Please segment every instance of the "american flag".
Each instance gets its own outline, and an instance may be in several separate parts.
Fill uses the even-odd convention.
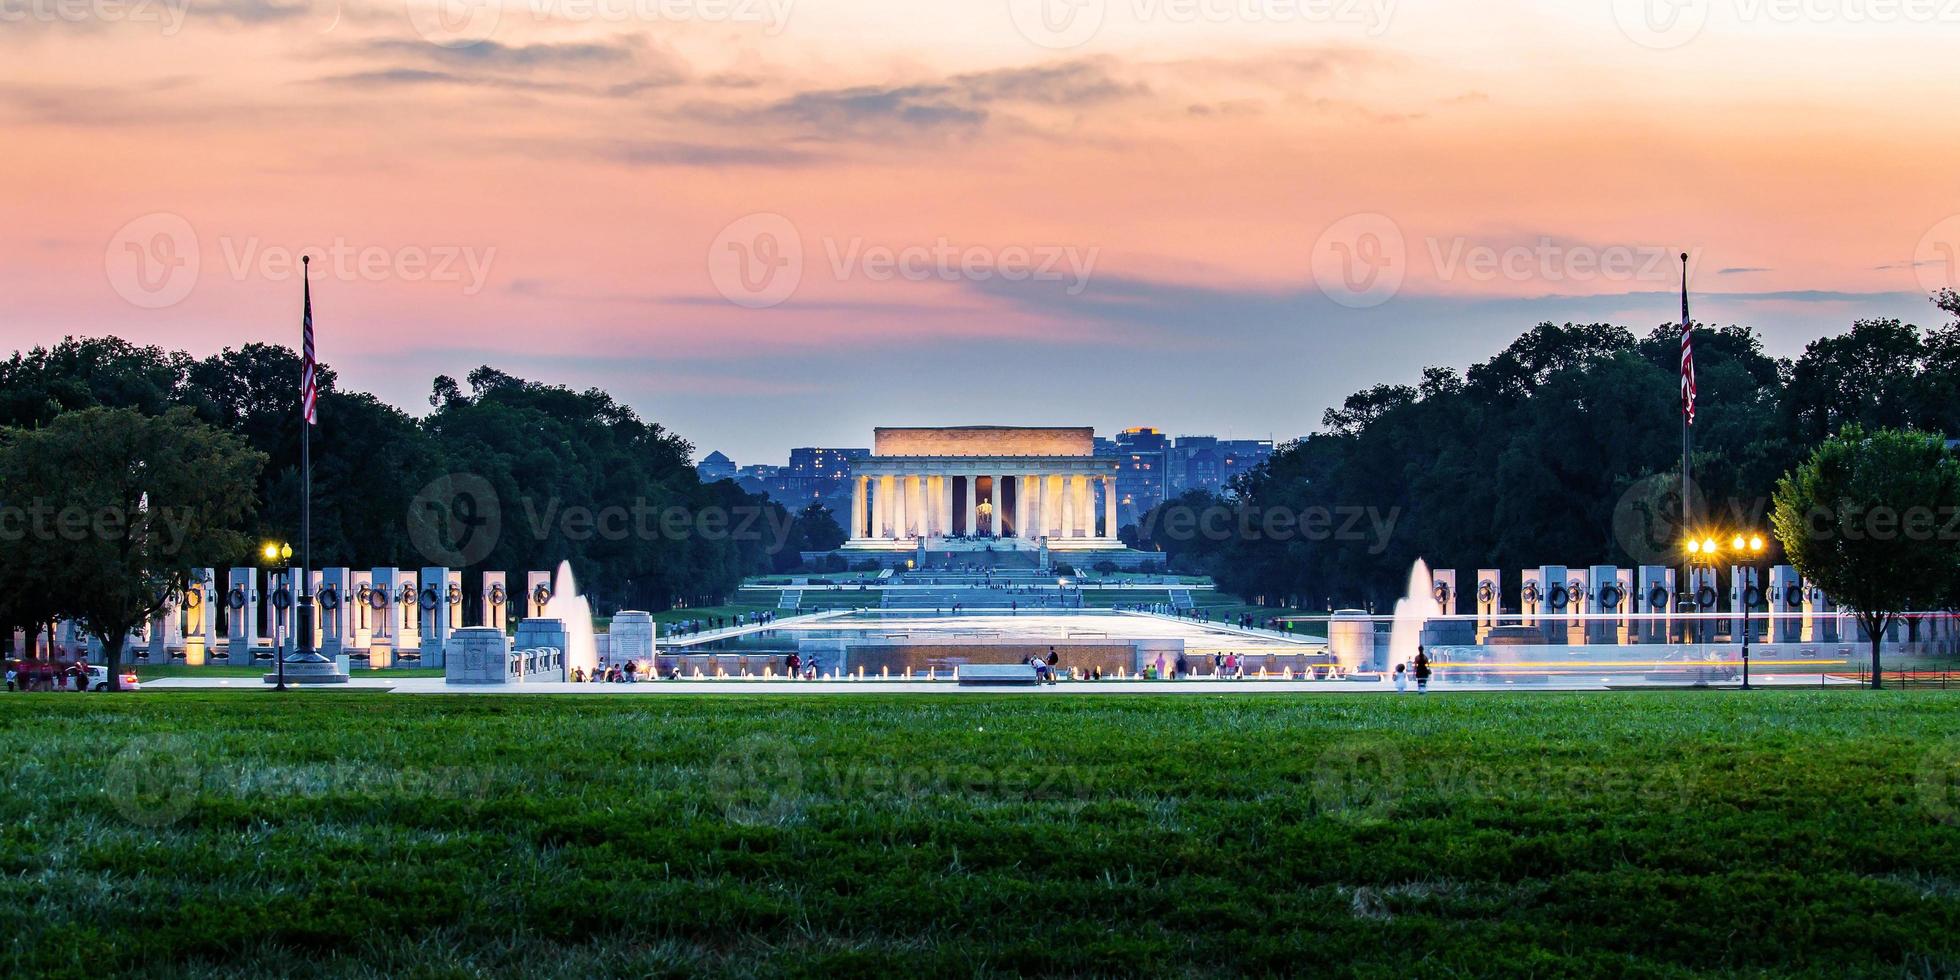
[[[304,281],[303,328],[302,407],[303,417],[308,425],[317,424],[317,386],[313,323],[310,302],[310,281]]]
[[[1681,344],[1681,395],[1684,417],[1688,425],[1693,425],[1695,414],[1696,384],[1692,345],[1692,328],[1689,312],[1687,290],[1687,253],[1681,255],[1683,263],[1680,330]]]

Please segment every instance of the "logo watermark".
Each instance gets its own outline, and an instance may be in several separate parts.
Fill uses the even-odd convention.
[[[1188,26],[1237,24],[1270,26],[1319,25],[1356,28],[1368,37],[1377,37],[1389,30],[1398,0],[1126,0],[1006,0],[1008,18],[1017,32],[1030,43],[1053,51],[1083,46],[1100,34],[1113,10],[1127,14],[1132,24]]]
[[[826,237],[820,240],[825,269],[834,281],[923,282],[1047,281],[1063,283],[1066,295],[1078,296],[1087,288],[1101,249],[1054,243],[996,246],[960,244],[942,237],[926,243],[882,243],[855,236],[848,238]],[[707,261],[711,282],[727,301],[754,310],[779,305],[792,297],[806,276],[805,243],[797,225],[778,213],[762,212],[744,216],[724,227],[709,246]]]
[[[498,249],[461,244],[359,245],[338,236],[322,246],[296,246],[267,242],[257,236],[218,236],[216,264],[206,263],[201,238],[188,220],[174,213],[157,212],[129,221],[112,236],[104,252],[105,274],[112,289],[128,303],[143,309],[163,309],[184,301],[215,268],[229,281],[297,281],[303,273],[302,257],[312,257],[312,276],[345,282],[445,283],[458,285],[463,296],[475,296],[485,288]]]

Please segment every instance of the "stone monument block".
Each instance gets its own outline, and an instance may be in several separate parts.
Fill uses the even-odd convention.
[[[446,646],[445,681],[452,684],[502,684],[508,682],[508,650],[506,638],[502,630],[486,626],[461,628],[449,637]]]

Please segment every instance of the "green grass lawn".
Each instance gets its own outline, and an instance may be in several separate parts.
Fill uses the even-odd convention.
[[[0,974],[549,975],[728,973],[810,975],[1349,973],[1355,975],[1954,975],[1960,964],[1960,693],[1829,691],[1388,696],[442,697],[260,692],[0,696],[0,730],[10,751],[0,806],[0,912],[8,923]]]

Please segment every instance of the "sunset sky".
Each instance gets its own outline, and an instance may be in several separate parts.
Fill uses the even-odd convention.
[[[746,462],[779,462],[792,445],[867,445],[874,424],[1053,423],[1284,439],[1313,430],[1323,409],[1359,387],[1482,359],[1538,320],[1612,320],[1643,332],[1677,315],[1678,252],[1689,251],[1697,319],[1754,326],[1779,355],[1868,315],[1939,323],[1926,292],[1952,283],[1960,234],[1960,4],[1610,1],[1454,4],[1281,0],[885,0],[520,0],[484,5],[318,0],[0,0],[1,134],[13,189],[0,211],[0,338],[9,350],[99,332],[202,354],[256,340],[298,345],[297,253],[311,252],[321,355],[348,385],[424,411],[431,378],[487,364],[536,380],[604,388],[696,443]]]

